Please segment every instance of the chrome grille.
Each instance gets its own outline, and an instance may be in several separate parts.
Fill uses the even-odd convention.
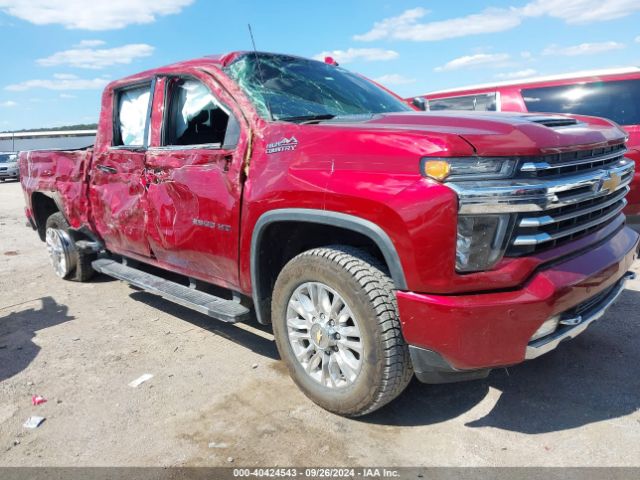
[[[545,156],[520,158],[514,178],[502,180],[455,182],[449,184],[459,197],[459,215],[509,215],[511,228],[503,240],[504,254],[510,257],[534,254],[569,242],[601,229],[615,222],[619,223],[626,204],[625,198],[634,174],[634,162],[624,157],[626,150],[623,143],[617,145]]]
[[[551,248],[602,228],[616,219],[627,204],[625,197],[629,190],[627,185],[618,190],[601,197],[597,197],[536,214],[521,214],[517,217],[511,243],[506,252],[507,256],[516,256],[534,253],[543,249]]]
[[[573,240],[603,228],[618,218],[627,204],[625,197],[629,190],[629,185],[633,177],[633,163],[624,157],[626,149],[623,143],[613,146],[557,154],[538,158],[534,161],[520,162],[520,177],[529,178],[533,181],[546,181],[555,188],[554,201],[547,204],[538,212],[518,213],[515,218],[514,229],[505,253],[508,256],[518,256],[536,253]]]
[[[624,144],[594,149],[560,153],[527,159],[521,162],[520,170],[520,176],[524,178],[537,178],[571,174],[604,168],[614,165],[623,159],[626,150]]]

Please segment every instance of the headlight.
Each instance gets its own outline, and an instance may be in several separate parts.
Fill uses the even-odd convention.
[[[421,173],[425,176],[440,181],[453,181],[476,180],[497,179],[508,178],[513,174],[517,161],[516,159],[505,157],[473,157],[451,158],[430,158],[428,157],[421,160]]]
[[[511,216],[507,214],[488,214],[484,215],[458,215],[458,221],[456,251],[456,271],[463,273],[481,271],[490,269],[503,257],[511,225]],[[518,160],[510,157],[474,157],[438,158],[426,157],[421,159],[420,168],[423,176],[440,181],[468,181],[505,179],[513,176]]]
[[[459,215],[458,220],[456,258],[456,270],[460,272],[470,272],[486,270],[493,266],[502,258],[505,248],[505,241],[510,225],[510,215]]]

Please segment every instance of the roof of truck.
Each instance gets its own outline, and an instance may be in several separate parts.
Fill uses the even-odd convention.
[[[248,54],[270,55],[274,56],[277,55],[289,57],[300,58],[307,60],[313,60],[307,58],[294,55],[260,51],[256,52],[239,50],[223,54],[217,54],[207,55],[203,57],[176,62],[133,74],[122,79],[118,79],[113,83],[118,83],[131,79],[150,76],[166,70],[178,68],[191,68],[206,67],[221,68],[225,67],[241,56]]]
[[[151,70],[160,70],[169,68],[190,66],[188,67],[209,66],[214,66],[218,68],[224,67],[240,56],[247,53],[246,51],[236,51],[223,54],[217,54],[207,55],[203,57],[181,61],[159,67]]]

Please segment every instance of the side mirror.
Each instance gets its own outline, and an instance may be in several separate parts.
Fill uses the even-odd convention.
[[[412,100],[412,104],[417,108],[422,111],[426,111],[427,109],[427,105],[426,100],[422,97],[414,97]]]

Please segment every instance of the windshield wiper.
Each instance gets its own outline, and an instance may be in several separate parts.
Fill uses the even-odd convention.
[[[332,119],[337,116],[333,114],[320,114],[316,115],[305,115],[301,116],[281,117],[276,120],[290,122],[299,122],[302,124],[312,123],[319,122],[323,120],[328,120]]]

